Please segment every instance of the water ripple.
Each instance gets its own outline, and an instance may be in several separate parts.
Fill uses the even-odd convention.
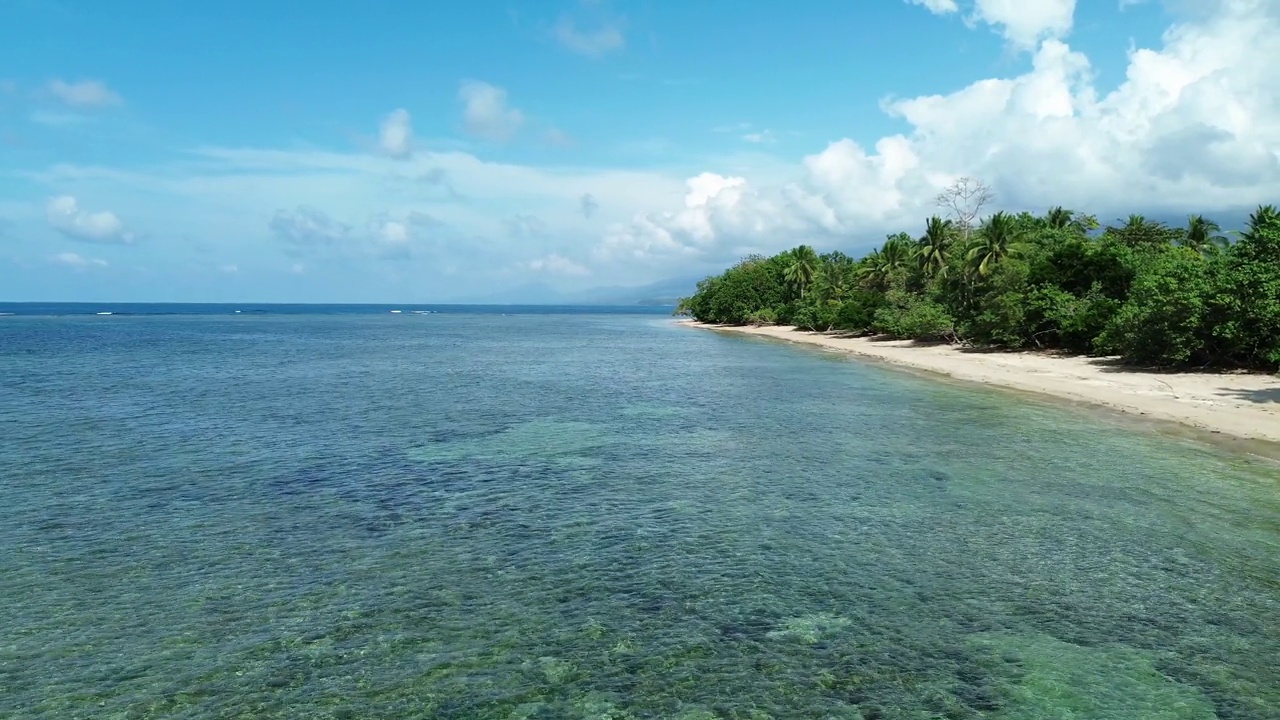
[[[1275,468],[1110,424],[1086,413],[940,384],[767,343],[684,331],[652,318],[443,316],[412,325],[385,317],[115,318],[111,324],[52,318],[17,323],[0,348],[0,483],[6,507],[0,549],[0,716],[31,718],[797,718],[981,718],[1250,719],[1280,717],[1280,496]]]

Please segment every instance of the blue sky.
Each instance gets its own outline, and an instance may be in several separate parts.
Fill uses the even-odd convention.
[[[921,224],[939,187],[958,176],[975,175],[997,186],[1000,207],[1038,209],[1059,203],[1097,212],[1231,211],[1277,197],[1276,82],[1258,58],[1276,43],[1276,4],[1267,0],[1119,3],[1114,0],[887,0],[863,3],[805,0],[785,4],[608,0],[442,3],[312,1],[302,13],[278,3],[78,0],[0,0],[0,300],[440,302],[536,283],[568,289],[698,276],[750,251],[773,251],[802,242],[859,252],[890,231]]]

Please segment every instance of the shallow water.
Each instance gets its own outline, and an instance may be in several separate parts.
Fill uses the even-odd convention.
[[[771,342],[680,328],[654,316],[411,315],[7,318],[0,330],[0,716],[20,718],[975,718],[1280,719],[1280,472],[1272,465],[1119,425],[1089,412],[933,381]]]

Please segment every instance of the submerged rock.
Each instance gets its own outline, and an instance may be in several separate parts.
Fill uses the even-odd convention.
[[[826,613],[817,613],[798,617],[788,618],[783,621],[777,629],[767,633],[767,637],[774,639],[791,639],[807,644],[814,644],[823,638],[835,633],[851,624],[849,619]]]

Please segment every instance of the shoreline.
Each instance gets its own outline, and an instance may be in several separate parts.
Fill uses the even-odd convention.
[[[1201,372],[1163,373],[1120,366],[1114,359],[1034,352],[990,352],[966,350],[957,347],[803,331],[783,326],[724,326],[681,320],[680,325],[799,343],[969,382],[1026,392],[1113,410],[1143,419],[1179,424],[1202,432],[1255,443],[1267,443],[1267,450],[1257,453],[1269,456],[1280,455],[1280,376],[1245,372]]]

